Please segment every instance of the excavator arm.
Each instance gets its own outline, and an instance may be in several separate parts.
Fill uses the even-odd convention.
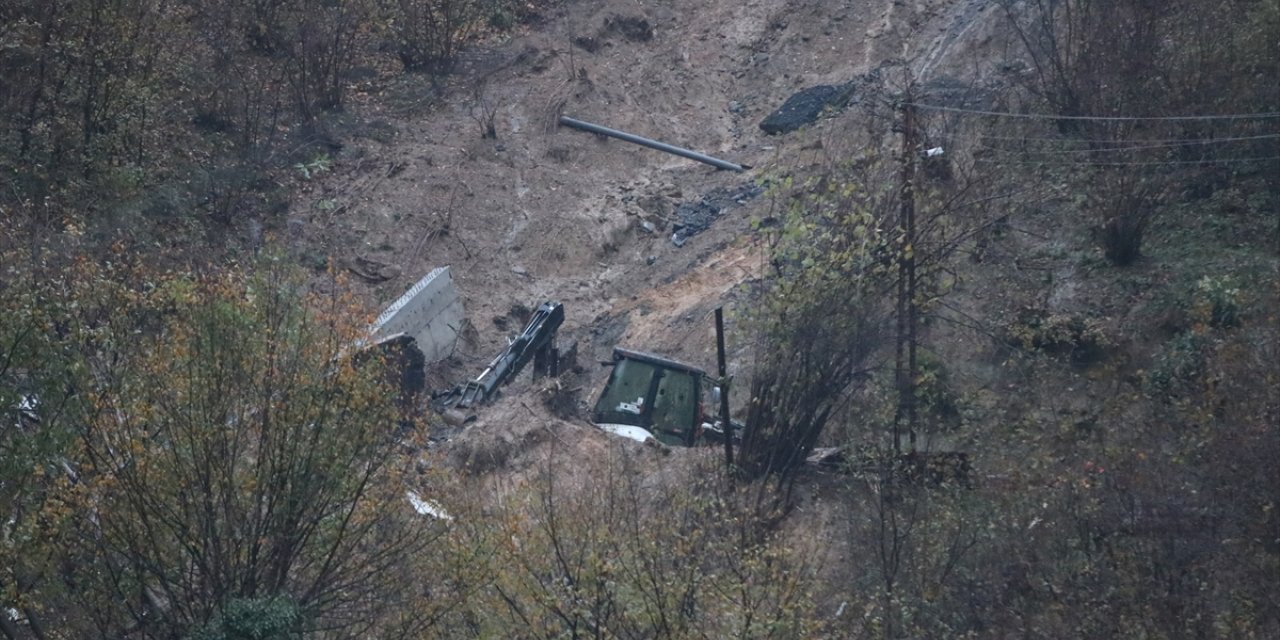
[[[544,302],[535,310],[526,326],[477,378],[437,395],[435,399],[445,409],[455,408],[464,409],[485,403],[493,398],[499,388],[514,380],[528,363],[535,362],[535,376],[539,373],[538,369],[553,357],[555,335],[564,320],[564,308],[559,302]]]

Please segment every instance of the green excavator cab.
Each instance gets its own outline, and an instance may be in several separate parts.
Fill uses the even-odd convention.
[[[697,441],[702,421],[702,396],[706,374],[703,370],[655,355],[616,347],[613,352],[613,371],[593,410],[592,421],[603,429],[642,441],[648,435],[667,445],[692,446]]]

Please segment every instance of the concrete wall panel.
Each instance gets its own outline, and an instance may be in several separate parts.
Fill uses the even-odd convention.
[[[433,269],[380,315],[373,325],[372,337],[376,341],[400,333],[413,337],[428,362],[436,362],[452,354],[465,315],[462,302],[452,281],[449,266]]]

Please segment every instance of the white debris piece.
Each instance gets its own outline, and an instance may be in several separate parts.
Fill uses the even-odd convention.
[[[925,151],[925,157],[930,158],[938,157],[944,155],[945,152],[943,147],[935,147]]]
[[[642,443],[648,444],[658,442],[654,436],[647,430],[638,426],[608,423],[596,424],[596,426],[606,432]]]
[[[407,491],[406,495],[409,501],[417,513],[434,517],[441,520],[452,521],[454,518],[449,514],[437,503],[433,501],[423,499],[419,495],[412,491]]]

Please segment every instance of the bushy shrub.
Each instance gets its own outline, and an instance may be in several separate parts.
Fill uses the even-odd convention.
[[[189,640],[294,640],[302,636],[298,633],[301,614],[296,604],[285,595],[265,598],[248,598],[231,600],[209,624],[190,636]]]
[[[494,581],[487,600],[470,602],[479,625],[472,630],[480,637],[568,638],[573,637],[653,638],[738,637],[798,638],[817,637],[820,621],[814,614],[812,599],[816,569],[803,550],[784,545],[759,525],[754,513],[723,492],[714,478],[722,474],[713,461],[681,469],[674,464],[654,476],[655,460],[642,450],[639,456],[620,446],[592,461],[589,482],[553,456],[529,483],[507,494],[505,518],[488,520],[499,526],[476,530],[487,539],[468,546],[494,549]]]
[[[1201,334],[1190,330],[1177,336],[1167,344],[1147,373],[1144,383],[1147,394],[1165,398],[1182,394],[1205,374],[1206,366],[1205,351],[1207,347],[1207,339]]]
[[[396,435],[399,408],[375,358],[356,359],[350,345],[365,332],[365,316],[346,295],[308,296],[297,273],[265,260],[256,276],[221,274],[197,277],[83,260],[35,287],[36,296],[0,285],[0,303],[14,302],[15,334],[0,331],[0,404],[32,404],[35,422],[27,434],[0,434],[0,507],[31,505],[32,515],[14,514],[0,531],[32,541],[21,559],[0,544],[0,606],[31,602],[35,611],[75,610],[63,623],[67,637],[120,637],[145,624],[154,636],[182,637],[202,629],[212,637],[280,639],[321,626],[336,630],[377,625],[385,610],[402,602],[398,574],[439,532],[405,503],[406,475],[413,467],[401,448],[413,440]],[[10,484],[6,463],[11,456],[29,469],[36,464],[47,470],[45,477]],[[28,343],[60,368],[30,368]],[[60,574],[59,566],[98,567]],[[9,361],[19,361],[24,371],[7,370]]]
[[[867,176],[882,169],[874,162],[864,160],[865,165],[850,169],[856,177],[829,175],[797,185],[788,177],[773,187],[788,199],[783,224],[771,230],[773,274],[762,290],[762,300],[750,313],[758,347],[750,387],[750,404],[738,465],[749,477],[777,474],[781,483],[812,451],[843,395],[867,379],[886,342],[887,312],[881,293],[892,288],[888,281],[892,250],[886,212],[891,210],[891,194],[874,187]]]
[[[1242,308],[1242,293],[1235,279],[1229,276],[1205,276],[1196,283],[1192,298],[1192,308],[1194,320],[1216,328],[1234,327],[1240,323]]]
[[[1075,364],[1085,365],[1097,361],[1113,343],[1100,322],[1094,319],[1068,314],[1054,313],[1040,309],[1025,309],[1019,313],[1017,320],[1008,326],[1007,333],[1011,342],[1024,350],[1068,357]]]
[[[389,30],[396,52],[407,70],[441,73],[450,71],[461,47],[482,23],[486,14],[486,3],[481,0],[385,0],[388,16]]]

